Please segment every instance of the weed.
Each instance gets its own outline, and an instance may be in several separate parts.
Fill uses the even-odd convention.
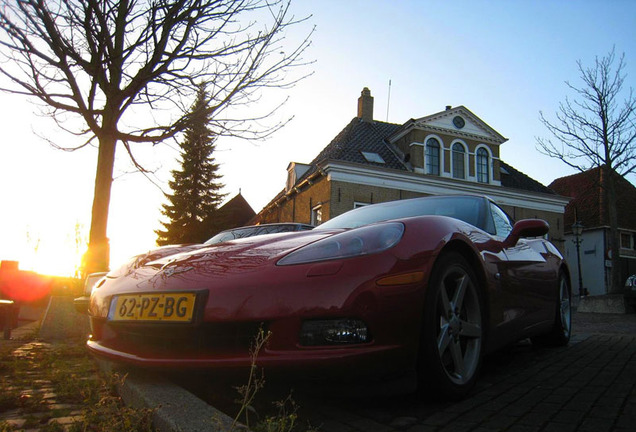
[[[232,430],[236,429],[238,422],[242,420],[249,429],[250,419],[249,413],[257,413],[253,406],[253,402],[257,394],[263,387],[265,383],[263,370],[258,371],[257,363],[257,359],[261,349],[267,344],[272,332],[266,332],[260,327],[250,349],[251,363],[248,381],[244,386],[235,387],[241,398],[235,402],[241,405],[232,425]]]
[[[289,432],[293,431],[296,425],[298,408],[290,393],[284,400],[274,402],[274,405],[277,409],[277,415],[266,417],[264,421],[258,423],[254,429],[254,432]]]
[[[230,431],[233,431],[237,428],[239,421],[243,421],[246,427],[250,428],[250,415],[254,417],[258,418],[258,414],[254,406],[254,401],[258,392],[265,386],[264,370],[258,368],[257,363],[257,359],[260,352],[267,344],[271,336],[271,332],[266,332],[260,327],[251,347],[250,352],[251,359],[250,370],[247,383],[243,386],[235,387],[241,398],[236,401],[240,406],[239,411],[235,417]],[[274,415],[266,416],[264,420],[259,421],[250,429],[255,432],[291,432],[296,430],[298,416],[297,415],[298,407],[290,394],[284,400],[273,402],[276,412]],[[316,430],[309,427],[306,432],[315,432]]]

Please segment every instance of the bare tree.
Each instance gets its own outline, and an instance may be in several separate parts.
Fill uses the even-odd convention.
[[[263,90],[271,88],[288,88],[307,75],[300,66],[308,64],[303,58],[312,31],[289,49],[284,42],[291,27],[306,20],[290,17],[289,0],[0,0],[0,72],[11,80],[4,91],[35,97],[62,128],[83,138],[78,146],[64,149],[73,150],[91,144],[97,144],[98,156],[86,268],[87,272],[106,270],[109,264],[107,224],[116,147],[120,142],[138,170],[145,171],[132,152],[137,143],[159,143],[180,133],[188,122],[189,108],[196,95],[198,82],[208,83],[211,126],[218,136],[231,135],[251,139],[263,138],[283,126],[288,119],[264,126],[262,120],[270,117],[281,104],[271,106],[261,114],[237,114],[236,106],[251,104],[263,96]]]
[[[623,89],[625,77],[624,70],[624,54],[616,61],[614,48],[608,55],[602,58],[596,57],[594,67],[584,67],[579,59],[577,63],[582,83],[580,88],[567,82],[565,84],[575,93],[576,99],[572,101],[567,98],[560,104],[554,121],[547,120],[541,112],[540,119],[554,138],[555,142],[549,139],[537,138],[539,150],[580,171],[596,168],[602,169],[600,185],[607,198],[607,213],[610,226],[610,245],[612,252],[612,264],[610,293],[621,291],[619,248],[619,239],[615,174],[625,177],[636,172],[636,99],[631,88],[627,91]]]

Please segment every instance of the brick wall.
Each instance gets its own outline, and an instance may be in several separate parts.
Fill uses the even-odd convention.
[[[354,208],[354,203],[361,203],[370,204],[425,196],[425,194],[417,193],[373,186],[359,185],[342,182],[331,182],[331,211],[329,215],[330,219]]]
[[[258,222],[262,224],[267,223],[290,222],[307,223],[311,223],[311,209],[318,205],[323,205],[323,215],[329,215],[329,201],[330,197],[329,190],[329,181],[324,177],[319,177],[315,183],[305,186],[297,193],[292,193],[287,199],[281,200],[277,206],[273,206],[263,211],[259,215]]]

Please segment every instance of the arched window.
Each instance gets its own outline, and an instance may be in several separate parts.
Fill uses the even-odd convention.
[[[453,178],[464,179],[465,177],[465,150],[464,146],[460,143],[455,143],[452,147],[452,162]]]
[[[481,183],[489,183],[489,177],[490,179],[489,170],[489,154],[487,150],[483,147],[478,149],[476,155],[477,181]]]
[[[434,175],[440,175],[440,145],[438,141],[434,138],[429,138],[426,142],[426,151],[425,155],[426,161],[426,173]]]

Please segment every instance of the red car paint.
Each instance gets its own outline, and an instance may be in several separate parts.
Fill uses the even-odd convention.
[[[227,368],[246,367],[251,363],[250,344],[259,327],[272,333],[267,346],[258,356],[258,364],[272,368],[311,370],[354,371],[358,374],[386,375],[416,370],[422,333],[422,318],[429,280],[439,257],[452,250],[461,253],[474,269],[483,298],[484,352],[489,352],[515,340],[549,331],[554,325],[554,309],[560,271],[567,271],[562,256],[547,240],[520,238],[547,234],[547,223],[537,220],[520,221],[505,239],[481,228],[448,216],[426,215],[418,216],[407,213],[407,217],[375,222],[381,232],[383,224],[403,223],[404,231],[399,243],[378,253],[290,265],[280,265],[280,260],[296,250],[347,231],[343,229],[324,229],[243,239],[169,255],[106,277],[101,286],[93,290],[89,306],[92,334],[87,344],[92,353],[120,362],[141,366],[172,368]],[[183,291],[199,293],[193,323],[115,322],[108,318],[113,296],[129,293],[157,293]],[[370,338],[363,343],[305,346],[300,343],[299,335],[304,321],[340,319],[356,319],[366,324]],[[467,197],[478,200],[481,212],[493,204],[484,197]]]

